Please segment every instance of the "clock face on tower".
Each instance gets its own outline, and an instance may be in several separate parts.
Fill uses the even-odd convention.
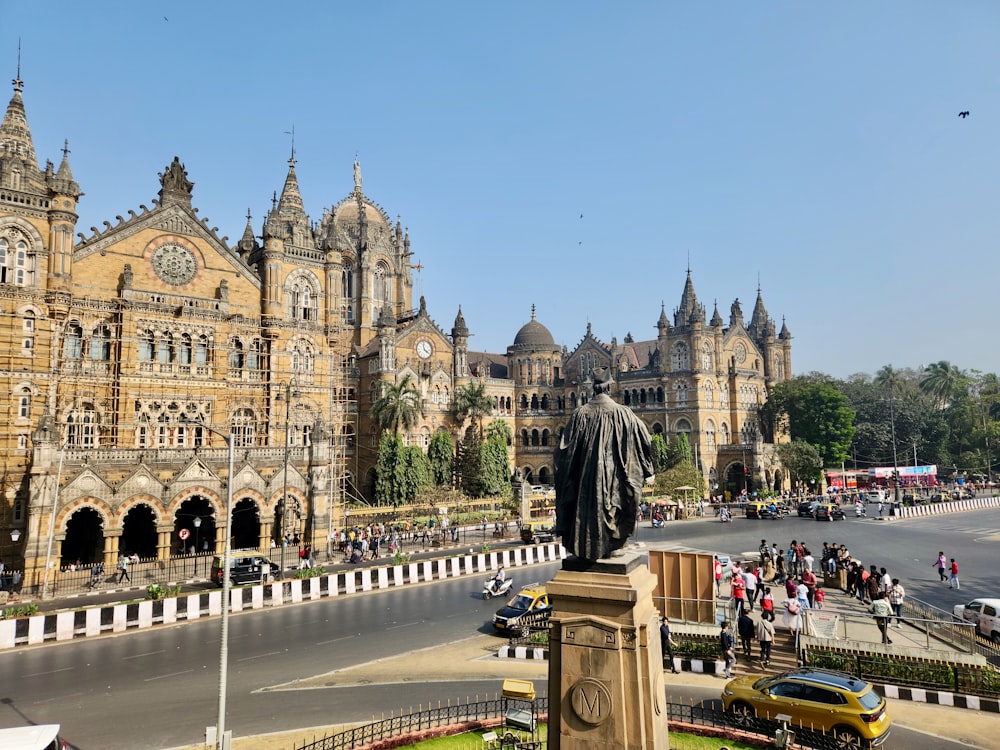
[[[150,264],[155,274],[161,281],[174,286],[180,286],[190,283],[196,276],[198,269],[198,263],[195,253],[189,248],[179,242],[173,241],[166,241],[156,246],[150,254]]]
[[[416,345],[416,352],[421,359],[426,359],[430,357],[433,351],[431,344],[427,339],[420,339]]]

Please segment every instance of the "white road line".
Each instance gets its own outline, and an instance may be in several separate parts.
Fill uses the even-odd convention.
[[[164,653],[164,650],[159,650],[157,651],[149,652],[123,657],[123,660],[138,658],[157,654]]]
[[[155,677],[145,678],[143,682],[149,682],[167,678],[174,677],[190,673],[194,671],[193,669],[189,669],[180,672],[161,675]]]
[[[354,634],[349,636],[346,636],[330,640],[319,642],[314,645],[320,646],[325,645],[337,642],[354,638]]]
[[[244,657],[236,661],[240,662],[249,661],[276,655],[283,653],[284,652],[270,652],[250,657]]]
[[[31,673],[23,675],[23,677],[28,677],[41,676],[63,672],[68,671],[72,671],[76,667],[69,667],[65,668],[49,671],[35,673]]]
[[[420,624],[420,621],[416,621],[407,623],[386,628],[386,630],[391,630],[409,627]]]

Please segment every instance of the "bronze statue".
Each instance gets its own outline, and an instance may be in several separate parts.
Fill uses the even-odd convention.
[[[609,368],[602,367],[594,371],[594,398],[575,411],[564,431],[555,455],[556,528],[567,551],[589,561],[620,555],[627,540],[635,531],[638,505],[645,480],[653,476],[654,468],[650,435],[642,422],[630,409],[615,402],[608,393],[613,382]]]

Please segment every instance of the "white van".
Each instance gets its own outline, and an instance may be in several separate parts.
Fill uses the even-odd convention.
[[[65,750],[69,747],[66,742],[59,737],[60,724],[48,724],[10,728],[0,728],[0,747],[4,750]]]

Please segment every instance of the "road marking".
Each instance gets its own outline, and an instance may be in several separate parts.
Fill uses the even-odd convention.
[[[386,630],[392,630],[397,629],[414,626],[415,625],[419,625],[421,621],[416,621],[407,623],[386,628]]]
[[[134,655],[125,657],[123,657],[123,660],[138,658],[146,656],[164,653],[164,650],[157,650],[159,651],[148,652]]]
[[[319,642],[314,645],[320,646],[325,645],[337,642],[354,638],[354,635],[346,636],[330,640]]]
[[[154,677],[146,678],[145,677],[144,682],[148,682],[182,675],[190,673],[194,671],[193,669],[189,669],[180,672],[167,674]]]
[[[280,650],[279,652],[270,652],[250,657],[244,657],[236,661],[241,662],[253,660],[281,654]]]
[[[76,668],[74,666],[65,668],[49,671],[34,673],[29,673],[22,676],[25,677],[42,676],[66,671],[70,671]]]

